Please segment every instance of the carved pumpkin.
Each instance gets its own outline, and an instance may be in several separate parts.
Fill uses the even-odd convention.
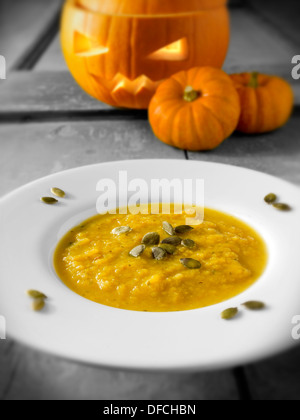
[[[72,74],[81,87],[92,96],[113,106],[146,109],[160,82],[181,70],[187,70],[193,67],[206,65],[221,67],[226,56],[229,42],[229,19],[226,4],[227,0],[67,0],[62,16],[61,37],[63,51],[68,65]]]

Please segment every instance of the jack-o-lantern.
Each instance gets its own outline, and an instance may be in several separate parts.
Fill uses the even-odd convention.
[[[67,0],[62,17],[61,36],[63,51],[68,65],[72,74],[81,87],[92,96],[113,106],[121,107],[146,109],[160,82],[181,70],[187,70],[193,67],[207,65],[220,68],[225,60],[229,42],[229,18],[225,0]]]

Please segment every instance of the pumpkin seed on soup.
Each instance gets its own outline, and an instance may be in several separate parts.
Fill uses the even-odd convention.
[[[221,315],[222,319],[226,320],[230,320],[237,316],[238,312],[238,309],[236,308],[230,308],[223,311]]]
[[[282,203],[275,203],[274,202],[273,207],[280,211],[291,211],[291,207],[289,205]]]
[[[146,245],[147,246],[158,245],[160,241],[160,236],[158,233],[154,232],[150,232],[144,236],[142,240],[142,244]]]
[[[258,301],[251,301],[244,303],[243,305],[241,305],[250,310],[255,310],[253,311],[261,310],[265,309],[266,305],[262,302]]]
[[[176,250],[176,246],[169,244],[162,243],[159,247],[165,250],[168,254],[172,255],[174,254]]]
[[[175,228],[175,232],[178,234],[183,234],[189,232],[194,229],[193,227],[186,225],[181,225],[183,226],[179,226]]]
[[[50,205],[56,204],[58,201],[58,200],[52,197],[42,197],[41,200],[44,203]]]
[[[132,231],[132,229],[130,227],[126,226],[121,226],[123,227],[118,227],[114,229],[113,228],[112,234],[117,235],[126,234]]]
[[[171,244],[169,245],[177,246],[181,244],[181,238],[180,238],[177,236],[172,236],[168,238],[167,238],[162,241],[162,244]]]
[[[164,259],[166,257],[167,253],[165,249],[158,247],[156,247],[152,249],[152,252],[153,258],[159,261]]]
[[[65,197],[66,193],[62,190],[59,188],[51,188],[51,193],[58,197],[63,198]]]
[[[129,253],[129,255],[135,258],[137,258],[141,255],[142,255],[146,248],[146,246],[144,245],[140,245],[132,249]]]
[[[183,258],[185,259],[181,259],[180,261],[186,268],[191,269],[199,269],[203,266],[202,265],[199,261],[189,258]]]
[[[174,236],[175,234],[175,230],[171,224],[167,222],[163,222],[163,230],[168,234],[171,236]]]
[[[196,244],[195,243],[193,240],[189,239],[184,239],[186,240],[182,240],[181,244],[185,247],[190,249],[194,248]]]
[[[268,204],[272,204],[276,202],[277,198],[277,196],[275,194],[271,193],[267,195],[264,199],[264,201]]]

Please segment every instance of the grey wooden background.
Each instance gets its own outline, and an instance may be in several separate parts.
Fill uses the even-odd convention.
[[[221,162],[248,167],[278,176],[300,185],[300,81],[293,83],[296,100],[296,111],[287,127],[272,134],[248,137],[236,134],[215,151],[202,153],[189,153],[170,148],[155,139],[149,126],[146,112],[121,111],[113,109],[90,98],[75,84],[68,72],[61,54],[58,37],[61,0],[0,0],[0,54],[6,56],[8,68],[7,81],[0,81],[0,196],[34,179],[76,166],[122,159],[155,158],[171,158]],[[0,400],[31,399],[158,399],[236,400],[267,399],[300,399],[300,348],[258,364],[237,367],[231,370],[189,374],[157,374],[115,371],[93,368],[66,361],[26,348],[11,340],[0,341]],[[300,0],[248,0],[232,0],[232,41],[225,68],[229,72],[255,70],[282,75],[291,82],[291,57],[300,53],[299,36]]]

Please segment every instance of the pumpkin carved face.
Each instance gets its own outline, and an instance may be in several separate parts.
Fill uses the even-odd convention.
[[[64,8],[61,31],[62,47],[68,65],[74,77],[84,90],[96,98],[113,106],[143,109],[147,107],[160,82],[181,70],[187,70],[192,67],[206,65],[221,67],[226,56],[229,40],[229,32],[228,13],[225,0],[67,0]]]

